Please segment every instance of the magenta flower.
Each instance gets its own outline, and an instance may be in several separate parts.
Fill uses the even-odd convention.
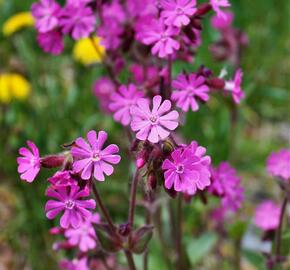
[[[159,78],[158,72],[159,72],[157,67],[152,65],[153,66],[144,66],[134,63],[129,67],[129,71],[131,72],[135,82],[139,85],[145,84],[147,81],[148,80],[153,80]]]
[[[113,81],[107,77],[102,77],[95,81],[95,82],[93,86],[93,92],[94,94],[97,98],[98,99],[101,110],[107,113],[111,113],[111,110],[109,109],[109,105],[111,101],[110,98],[113,92],[114,93],[116,91],[116,87]]]
[[[87,37],[93,32],[96,23],[96,19],[92,10],[89,6],[82,5],[67,4],[63,9],[60,15],[59,23],[63,34],[71,34],[72,38],[76,40]]]
[[[153,45],[151,51],[153,55],[157,55],[161,58],[164,58],[172,54],[180,48],[180,43],[173,38],[179,33],[179,29],[169,26],[165,26],[161,20],[159,21],[153,21],[147,26],[149,27],[144,27],[143,31],[139,31],[137,38],[146,45]]]
[[[216,29],[221,30],[226,29],[231,26],[234,18],[234,16],[232,12],[224,12],[224,16],[223,17],[217,16],[218,15],[212,17],[211,22],[212,27]]]
[[[92,219],[88,219],[82,223],[81,223],[80,227],[76,229],[70,228],[66,230],[64,234],[67,239],[68,239],[68,243],[73,246],[78,246],[80,250],[80,251],[85,252],[96,247],[96,234],[93,225],[94,222],[95,224],[100,222],[100,217],[98,213],[96,213],[90,218]]]
[[[22,147],[19,150],[19,154],[22,156],[17,158],[18,168],[18,173],[21,173],[20,178],[30,183],[33,182],[40,170],[41,166],[41,160],[39,155],[39,151],[35,144],[31,141],[27,141],[27,144],[30,149]]]
[[[222,8],[226,8],[231,6],[228,0],[210,0],[210,5],[211,3],[212,8],[216,13],[218,17],[224,17],[224,18],[226,17],[226,13],[222,10],[220,9]]]
[[[209,192],[222,198],[222,204],[223,208],[233,212],[236,212],[241,206],[244,196],[243,194],[244,192],[243,188],[240,185],[240,179],[237,175],[236,170],[232,167],[231,167],[229,163],[225,162],[221,162],[219,166],[211,169],[212,183],[209,188]]]
[[[180,74],[173,82],[173,86],[174,90],[171,97],[173,101],[176,101],[176,106],[180,108],[186,112],[190,109],[188,108],[191,107],[192,111],[196,111],[200,108],[196,100],[198,99],[202,101],[208,101],[209,97],[208,95],[209,89],[205,83],[205,79],[203,76],[199,76],[193,73],[188,75],[184,74]]]
[[[129,84],[128,87],[124,85],[121,85],[118,90],[118,92],[112,94],[111,97],[111,103],[109,104],[109,108],[113,113],[114,111],[114,117],[115,121],[122,123],[122,125],[126,126],[130,124],[131,120],[131,116],[130,109],[133,105],[136,105],[138,99],[142,97],[143,97],[143,92],[139,91],[134,84]]]
[[[112,174],[114,170],[112,164],[119,164],[121,157],[117,154],[119,150],[118,146],[114,144],[111,144],[104,149],[102,149],[104,144],[107,139],[107,133],[103,131],[97,132],[92,130],[87,133],[88,144],[84,139],[80,137],[75,140],[75,146],[72,147],[71,152],[74,158],[73,167],[74,172],[81,173],[81,178],[84,180],[89,180],[93,175],[96,180],[101,181],[105,180],[104,174],[108,176]]]
[[[66,186],[77,185],[77,181],[72,178],[71,175],[71,171],[64,170],[66,171],[57,171],[53,176],[48,179],[48,182],[53,186],[57,187],[62,186]]]
[[[172,130],[176,129],[178,125],[178,119],[179,115],[176,110],[170,111],[171,107],[171,103],[168,99],[162,102],[162,97],[159,95],[153,97],[153,107],[151,111],[150,107],[150,103],[148,99],[142,98],[138,99],[136,105],[131,107],[130,111],[132,118],[131,127],[133,131],[137,132],[136,137],[140,140],[148,140],[153,143],[157,143],[161,140],[163,140],[167,138]]]
[[[170,159],[165,160],[162,165],[162,169],[165,170],[164,176],[165,178],[165,187],[168,189],[174,188],[174,190],[178,192],[182,192],[186,193],[190,195],[194,195],[198,189],[203,190],[210,185],[210,175],[209,168],[210,160],[209,156],[204,156],[206,149],[200,146],[194,141],[191,145],[185,148],[180,148],[173,151]]]
[[[63,52],[64,46],[63,40],[62,38],[62,34],[58,31],[53,30],[45,33],[38,33],[37,40],[37,41],[39,45],[43,50],[43,51],[47,53],[51,53],[53,55],[58,55]]]
[[[61,186],[53,188],[48,188],[46,192],[46,196],[53,198],[57,200],[48,200],[45,206],[46,217],[49,219],[54,219],[60,212],[65,211],[60,220],[60,226],[66,229],[70,227],[76,228],[80,227],[81,223],[90,218],[91,218],[92,213],[86,209],[95,209],[96,205],[95,201],[93,199],[83,200],[83,198],[89,196],[89,189],[80,190],[78,186],[73,185],[69,187]]]
[[[32,14],[36,21],[36,27],[40,33],[45,33],[50,31],[57,27],[59,22],[59,13],[61,9],[60,5],[55,1],[53,0],[40,0],[39,2],[32,4],[31,9]]]
[[[241,69],[238,69],[236,72],[233,80],[227,81],[226,82],[224,90],[230,92],[235,103],[238,104],[242,101],[241,100],[245,97],[245,94],[241,88],[242,79],[243,73]]]
[[[88,264],[88,260],[87,257],[85,257],[78,259],[74,259],[71,261],[65,259],[60,262],[60,269],[65,270],[89,270]]]
[[[196,8],[196,0],[160,0],[160,4],[163,10],[161,13],[161,17],[164,18],[164,23],[169,26],[173,26],[180,27],[188,25],[190,22],[190,17],[194,15],[197,9]]]
[[[271,153],[267,160],[267,170],[269,174],[275,177],[280,177],[285,180],[290,180],[290,149],[281,149],[280,151]]]
[[[256,226],[261,229],[265,231],[272,230],[274,230],[278,228],[280,215],[281,209],[277,204],[270,200],[266,200],[257,206],[255,212],[254,221]]]

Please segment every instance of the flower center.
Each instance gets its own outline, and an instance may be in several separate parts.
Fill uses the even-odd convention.
[[[68,199],[65,203],[65,206],[66,208],[71,210],[72,209],[74,208],[75,204],[75,202],[74,201],[69,199],[69,201]]]
[[[176,13],[179,15],[183,15],[184,13],[184,11],[182,7],[177,7],[176,9]]]
[[[182,174],[184,171],[184,165],[183,164],[179,164],[178,166],[177,164],[176,171],[177,173]]]
[[[156,115],[152,115],[149,117],[149,121],[150,120],[152,125],[156,125],[158,122],[158,117]]]
[[[37,165],[38,163],[38,158],[33,157],[33,158],[30,159],[30,165],[33,166]]]
[[[97,152],[94,152],[93,156],[92,160],[93,158],[93,161],[100,161],[101,159],[100,151],[95,151]]]

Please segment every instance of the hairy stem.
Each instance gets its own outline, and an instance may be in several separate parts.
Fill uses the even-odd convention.
[[[116,234],[117,235],[115,227],[113,222],[110,216],[108,211],[104,205],[98,191],[94,182],[93,181],[95,180],[92,180],[92,189],[95,197],[97,201],[99,207],[109,226],[112,232]]]
[[[182,246],[182,224],[183,220],[182,201],[182,194],[179,194],[177,201],[177,222],[176,241],[177,262],[177,269],[181,270],[183,269],[183,265]]]
[[[128,223],[131,225],[129,226],[133,226],[134,222],[135,211],[136,203],[136,197],[137,189],[139,174],[138,170],[137,169],[133,179],[131,186],[130,197],[129,208],[128,219]]]
[[[275,252],[276,258],[280,256],[281,250],[281,241],[282,231],[283,221],[286,210],[287,203],[288,201],[287,196],[285,196],[282,206],[279,219],[279,224],[277,232],[276,230],[275,241]]]
[[[130,251],[126,250],[124,250],[126,258],[127,258],[128,265],[130,270],[136,270],[136,267],[134,262],[132,253]]]

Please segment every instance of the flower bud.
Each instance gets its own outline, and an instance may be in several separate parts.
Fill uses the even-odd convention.
[[[126,224],[120,224],[119,227],[118,231],[121,236],[128,236],[131,231],[132,227],[129,223],[124,223]]]
[[[41,158],[41,165],[46,168],[52,168],[61,167],[63,164],[65,160],[65,156],[63,155],[51,155]]]
[[[195,16],[202,16],[209,12],[212,8],[212,6],[208,3],[201,3],[203,4],[199,5],[195,14]]]
[[[148,154],[147,150],[144,149],[137,154],[136,163],[137,168],[140,169],[145,165],[148,159]]]
[[[147,187],[149,191],[154,190],[156,189],[157,185],[157,179],[153,171],[151,171],[148,176],[147,179]]]
[[[214,79],[207,80],[207,85],[213,88],[218,89],[223,89],[225,86],[225,81],[223,79],[219,78],[212,78]]]

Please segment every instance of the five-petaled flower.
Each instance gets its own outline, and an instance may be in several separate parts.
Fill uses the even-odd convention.
[[[155,21],[149,26],[151,27],[144,28],[142,32],[140,30],[139,37],[139,38],[142,42],[143,43],[147,45],[153,45],[151,51],[153,55],[157,55],[161,58],[164,58],[170,55],[171,55],[180,48],[180,45],[178,41],[174,39],[177,34],[178,34],[179,30],[180,29],[170,26],[166,26],[161,19],[160,21]]]
[[[107,139],[107,134],[104,130],[97,133],[93,130],[87,133],[88,143],[82,138],[80,137],[75,140],[75,145],[72,147],[71,152],[74,159],[73,166],[73,170],[77,173],[81,173],[81,178],[84,180],[89,180],[93,175],[96,180],[101,181],[105,180],[104,174],[108,176],[112,174],[114,170],[112,164],[119,164],[121,157],[117,154],[119,151],[118,145],[112,144],[103,149],[104,144]]]
[[[256,207],[255,211],[254,222],[257,227],[265,231],[278,229],[277,228],[279,224],[279,220],[281,209],[281,207],[274,202],[270,200],[265,200]]]
[[[124,85],[120,86],[118,90],[118,92],[113,93],[111,96],[111,101],[109,105],[109,109],[113,112],[114,112],[114,119],[118,122],[120,122],[125,126],[129,125],[131,121],[131,115],[130,110],[131,106],[136,105],[136,103],[139,98],[143,97],[143,92],[138,90],[134,84],[129,84],[128,87]]]
[[[190,195],[194,195],[197,190],[203,190],[210,185],[210,174],[209,167],[211,160],[209,156],[204,156],[206,151],[205,147],[198,146],[197,142],[193,141],[189,146],[180,148],[173,151],[170,158],[165,160],[162,165],[162,169],[166,172],[164,173],[165,181],[165,187],[168,189],[174,188],[173,189],[178,192],[182,192]]]
[[[142,140],[148,140],[153,143],[157,143],[161,140],[165,139],[169,136],[171,131],[177,128],[178,124],[178,119],[179,115],[176,110],[170,111],[171,107],[171,102],[168,100],[164,100],[162,103],[162,97],[159,95],[153,97],[153,107],[151,111],[150,104],[149,100],[145,98],[141,98],[137,100],[137,104],[130,109],[132,117],[131,126],[132,130],[136,132],[137,139]]]
[[[182,73],[174,80],[172,85],[175,90],[173,92],[171,97],[173,101],[176,101],[176,106],[180,108],[186,112],[190,109],[188,108],[191,107],[192,111],[196,111],[200,108],[196,100],[198,99],[205,102],[208,101],[209,97],[208,93],[209,89],[205,83],[205,79],[203,76],[199,76],[193,73],[188,75]]]
[[[87,187],[82,190],[77,186],[73,185],[69,187],[62,186],[52,187],[48,188],[46,192],[46,196],[53,198],[57,200],[48,200],[45,206],[46,217],[49,219],[54,219],[60,212],[65,211],[60,220],[60,226],[66,229],[70,227],[79,228],[82,223],[83,222],[88,219],[91,218],[92,214],[88,209],[95,209],[96,203],[93,199],[89,199],[85,200],[83,198],[89,196],[89,190]]]
[[[165,18],[164,19],[164,22],[166,25],[180,27],[188,25],[190,22],[190,16],[193,16],[197,10],[195,6],[196,6],[196,0],[160,0],[160,4],[162,8],[161,17]]]
[[[96,234],[93,225],[100,222],[100,216],[97,212],[89,219],[88,219],[81,223],[80,227],[76,229],[72,228],[67,229],[64,234],[70,244],[74,246],[78,246],[80,250],[80,251],[85,252],[96,247]]]
[[[279,177],[285,180],[289,180],[290,182],[290,149],[281,149],[280,151],[271,153],[267,160],[267,170],[270,175],[277,177]]]
[[[19,150],[19,154],[22,156],[17,158],[18,167],[18,171],[21,175],[20,176],[21,179],[26,181],[30,183],[34,181],[35,178],[39,172],[41,167],[41,160],[39,155],[39,151],[35,144],[31,141],[27,141],[27,144],[31,150],[27,149],[29,148],[21,147]]]
[[[55,1],[53,0],[40,0],[39,2],[32,4],[31,8],[32,14],[36,21],[36,26],[37,30],[41,33],[45,33],[55,29],[58,26],[59,22],[59,13],[61,9],[60,5]]]

